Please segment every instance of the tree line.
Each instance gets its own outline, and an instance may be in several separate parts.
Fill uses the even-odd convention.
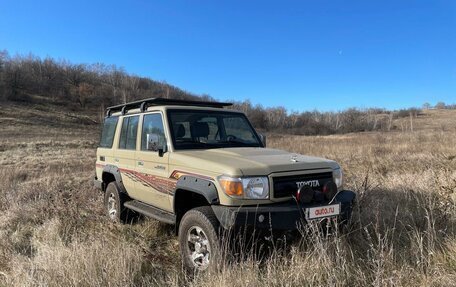
[[[232,108],[243,111],[255,125],[257,129],[268,131],[282,131],[289,133],[303,135],[323,135],[343,133],[370,131],[380,130],[387,131],[399,128],[393,125],[393,120],[398,118],[407,117],[415,118],[421,113],[421,109],[412,108],[395,111],[388,111],[384,109],[375,108],[363,109],[350,108],[339,112],[326,112],[316,111],[294,112],[290,113],[283,107],[264,108],[260,105],[252,105],[250,101],[236,102]]]
[[[159,97],[188,100],[198,100],[215,101],[210,95],[196,95],[188,92],[166,83],[127,73],[124,69],[116,66],[98,63],[94,64],[76,64],[63,60],[58,60],[48,57],[42,59],[33,55],[21,56],[10,56],[7,51],[0,51],[0,101],[16,101],[27,102],[48,101],[53,104],[61,105],[73,111],[82,110],[100,113],[108,106],[146,98]],[[264,107],[260,105],[255,105],[248,100],[241,102],[235,102],[232,108],[243,111],[249,118],[255,127],[263,131],[279,132],[310,135],[342,133],[394,129],[393,119],[400,117],[417,117],[422,110],[415,108],[396,111],[374,108],[360,110],[353,108],[338,112],[322,112],[318,111],[290,112],[283,107]],[[445,108],[454,108],[454,105],[444,105]],[[439,103],[437,108],[442,108],[442,103]],[[423,108],[431,108],[426,103]]]
[[[64,60],[56,60],[49,57],[42,59],[33,55],[11,57],[7,51],[0,51],[0,99],[16,101],[33,101],[33,97],[39,97],[76,108],[87,109],[127,102],[143,98],[160,97],[183,99],[200,99],[201,97],[191,94],[164,82],[155,81],[148,78],[129,74],[122,68],[112,65],[107,65],[99,63],[93,64],[74,64]]]

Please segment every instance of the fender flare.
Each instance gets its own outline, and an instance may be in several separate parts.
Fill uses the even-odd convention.
[[[219,204],[219,199],[217,189],[215,185],[212,181],[193,176],[187,175],[183,175],[178,179],[174,193],[173,202],[173,209],[176,215],[177,210],[176,209],[176,196],[179,192],[179,190],[183,190],[193,192],[197,194],[202,195],[207,201],[210,205]]]
[[[112,165],[108,164],[104,166],[102,173],[102,175],[106,173],[111,174],[114,176],[115,181],[117,185],[120,189],[120,191],[126,194],[127,194],[127,192],[124,185],[123,184],[122,177],[120,171],[118,167],[114,165]],[[103,180],[104,190],[105,190],[107,185]]]

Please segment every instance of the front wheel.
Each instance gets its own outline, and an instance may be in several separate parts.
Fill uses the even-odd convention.
[[[183,265],[188,271],[202,271],[215,264],[220,260],[220,250],[219,227],[219,223],[210,206],[203,206],[188,211],[183,217],[179,227],[179,242]]]

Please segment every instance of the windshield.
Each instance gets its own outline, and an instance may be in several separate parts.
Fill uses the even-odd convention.
[[[262,147],[259,138],[244,114],[232,112],[220,111],[179,110],[168,110],[168,117],[175,150],[190,149],[204,149],[234,147]]]

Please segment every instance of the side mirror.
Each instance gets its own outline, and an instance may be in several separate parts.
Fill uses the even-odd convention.
[[[167,146],[165,143],[163,146],[158,149],[158,153],[159,157],[163,157],[164,153],[168,152],[167,151]]]
[[[266,147],[266,141],[267,143],[266,136],[262,134],[261,134],[259,134],[259,137],[264,147]]]
[[[161,158],[166,151],[167,153],[167,147],[165,137],[158,134],[148,134],[146,135],[147,139],[146,150],[151,151],[158,152],[158,153]]]

